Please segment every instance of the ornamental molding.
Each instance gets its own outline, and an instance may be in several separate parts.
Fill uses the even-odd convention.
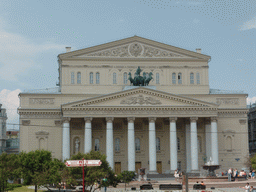
[[[247,119],[239,119],[239,123],[242,125],[245,125],[247,121]]]
[[[55,119],[60,119],[61,117],[61,113],[59,112],[39,112],[41,111],[34,112],[22,111],[24,112],[19,111],[20,118],[23,119],[27,119],[40,118]]]
[[[138,95],[140,96],[130,97],[126,98],[120,102],[120,104],[124,104],[133,105],[137,104],[142,105],[144,104],[149,105],[160,105],[162,104],[161,101],[156,99],[152,97],[145,97],[142,95]]]
[[[36,135],[45,136],[49,135],[49,132],[45,131],[39,131],[35,133]]]
[[[22,120],[22,124],[23,126],[27,126],[30,125],[30,120]]]
[[[224,104],[225,105],[239,105],[239,98],[216,98],[216,103],[220,105]]]
[[[240,118],[245,117],[245,118],[247,117],[248,109],[240,109],[242,110],[237,109],[233,109],[223,110],[219,109],[218,112],[218,117],[234,117],[232,118],[242,117]]]
[[[53,98],[29,98],[29,104],[30,104],[34,105],[32,104],[46,105],[50,105],[54,104],[55,99]]]
[[[177,53],[167,50],[137,42],[133,42],[133,43],[126,44],[119,46],[115,47],[86,54],[78,56],[76,57],[100,57],[111,58],[115,57],[120,58],[193,58],[182,54]]]

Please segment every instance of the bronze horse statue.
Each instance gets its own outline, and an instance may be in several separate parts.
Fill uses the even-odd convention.
[[[137,70],[136,71],[134,79],[133,77],[132,79],[131,72],[128,73],[129,77],[128,80],[130,81],[131,85],[136,86],[147,86],[149,83],[153,78],[153,76],[152,78],[153,74],[151,71],[148,76],[148,78],[145,72],[144,71],[143,76],[140,76],[140,74],[142,70],[141,70],[139,66]]]

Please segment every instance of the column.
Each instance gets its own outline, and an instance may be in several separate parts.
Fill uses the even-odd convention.
[[[91,151],[92,147],[92,132],[91,127],[92,127],[91,125],[92,117],[85,117],[84,120],[85,120],[85,124],[84,139],[84,153],[89,153]]]
[[[149,117],[149,173],[152,174],[157,174],[156,163],[156,143],[155,126],[155,122],[156,118],[152,117]]]
[[[206,153],[207,161],[206,159],[207,163],[209,161],[212,154],[211,153],[211,122],[208,120],[206,120],[205,129],[205,133],[206,149]]]
[[[112,117],[107,117],[106,119],[107,123],[106,130],[106,152],[107,160],[111,168],[114,169],[113,150],[113,122],[114,118]]]
[[[169,118],[170,122],[170,164],[171,164],[170,168],[170,172],[173,173],[174,173],[174,172],[177,168],[177,139],[176,126],[176,122],[177,118],[175,117],[171,117]]]
[[[135,147],[134,130],[134,124],[135,118],[133,117],[129,117],[127,118],[128,120],[128,171],[135,171]]]
[[[70,118],[65,117],[64,119],[63,117],[63,121],[62,138],[62,159],[63,161],[70,158]]]
[[[217,119],[216,117],[212,117],[211,120],[211,151],[212,161],[214,161],[214,163],[218,165],[219,164],[218,151],[218,136],[217,123]]]
[[[188,121],[185,125],[186,133],[186,171],[189,173],[191,170],[191,148],[190,133],[190,125]]]
[[[197,138],[197,119],[199,118],[195,117],[191,117],[190,120],[190,134],[191,138],[190,136],[191,144],[191,172],[197,172],[199,171],[198,166],[198,155]]]

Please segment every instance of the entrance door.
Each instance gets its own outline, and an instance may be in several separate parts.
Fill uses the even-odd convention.
[[[162,174],[162,162],[161,161],[157,161],[157,172],[160,174]]]
[[[139,173],[138,171],[141,167],[141,162],[136,162],[135,165],[135,170],[138,175]]]
[[[121,162],[115,162],[115,172],[116,174],[120,174],[121,172]]]

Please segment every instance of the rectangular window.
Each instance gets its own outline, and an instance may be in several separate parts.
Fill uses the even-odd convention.
[[[71,84],[74,84],[74,72],[71,72]]]
[[[100,82],[100,74],[98,73],[96,73],[96,84],[99,84]]]
[[[77,84],[81,84],[81,72],[78,72],[77,75]]]
[[[178,75],[178,84],[182,84],[182,74],[180,72]]]
[[[194,84],[194,73],[190,73],[190,84]]]
[[[201,74],[197,73],[196,72],[197,84],[200,84],[200,75]]]
[[[172,84],[176,84],[176,73],[172,73]]]
[[[125,72],[123,78],[124,78],[123,81],[124,79],[124,84],[127,84],[127,73]]]
[[[159,73],[156,73],[156,84],[159,84]]]
[[[90,78],[90,84],[93,84],[93,73],[91,72],[89,76]]]

